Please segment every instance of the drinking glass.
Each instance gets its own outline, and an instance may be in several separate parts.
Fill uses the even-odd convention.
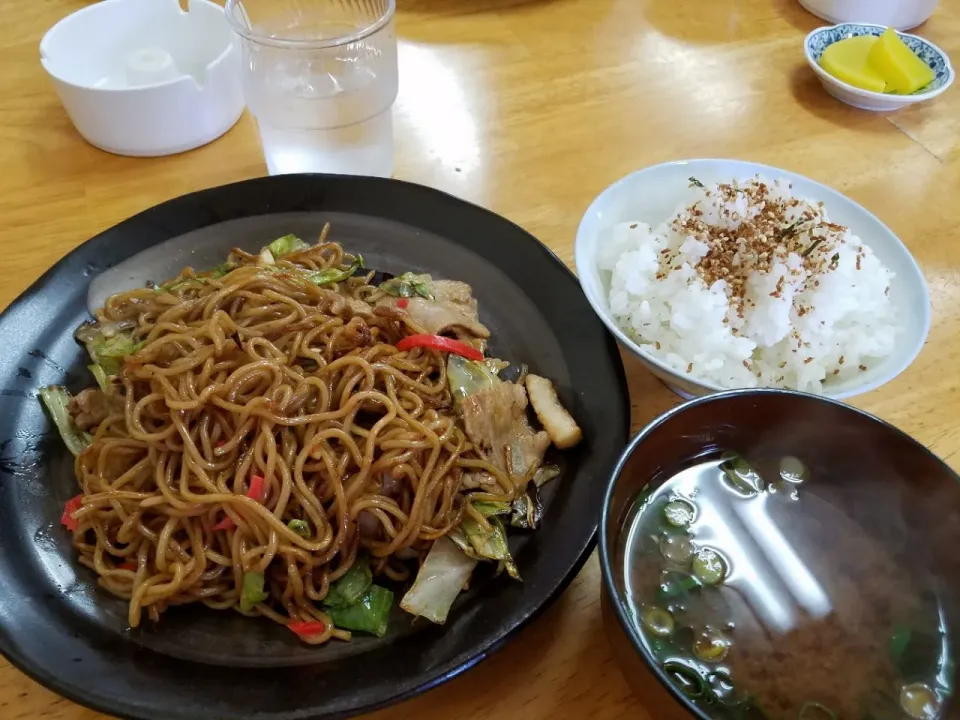
[[[257,120],[264,154],[270,174],[316,172],[390,176],[393,169],[393,133],[391,109],[398,92],[397,48],[395,26],[395,0],[227,0],[225,7],[228,20],[241,38],[243,85],[247,105]]]

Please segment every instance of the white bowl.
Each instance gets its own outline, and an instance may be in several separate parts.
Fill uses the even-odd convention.
[[[239,67],[239,50],[222,8],[208,0],[191,0],[188,13],[181,10],[179,0],[102,0],[65,17],[47,32],[40,43],[41,60],[74,126],[88,142],[111,153],[135,156],[156,156],[183,152],[212,141],[230,129],[241,116],[244,106]]]
[[[808,64],[814,71],[825,90],[832,96],[847,104],[865,110],[890,112],[931,99],[943,93],[954,82],[955,74],[947,54],[934,44],[916,36],[898,32],[899,37],[935,72],[935,80],[918,92],[908,95],[881,93],[860,89],[839,80],[821,68],[818,62],[824,50],[832,44],[847,37],[867,35],[880,35],[886,30],[885,26],[861,23],[847,23],[838,25],[818,28],[807,35],[804,44],[805,57]]]
[[[800,4],[810,12],[831,23],[868,23],[892,27],[900,31],[911,30],[929,19],[939,4],[939,0],[799,0]]]
[[[670,217],[689,197],[689,177],[695,177],[705,183],[727,182],[759,175],[771,180],[785,179],[792,183],[796,195],[823,201],[832,221],[847,226],[862,239],[896,276],[891,284],[890,295],[903,321],[903,329],[898,336],[894,353],[853,378],[824,382],[823,394],[834,399],[844,399],[873,390],[890,381],[908,367],[921,350],[929,331],[931,314],[929,295],[922,271],[905,246],[877,217],[849,198],[826,186],[800,175],[765,165],[734,160],[712,159],[695,159],[655,165],[630,174],[604,190],[590,205],[579,226],[575,246],[575,260],[580,283],[594,310],[619,341],[639,358],[651,372],[683,397],[699,396],[726,389],[679,372],[649,354],[620,329],[608,306],[610,273],[598,270],[597,259],[599,249],[614,227],[624,222],[641,221],[655,226]]]

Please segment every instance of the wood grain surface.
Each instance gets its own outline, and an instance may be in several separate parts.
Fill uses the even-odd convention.
[[[767,163],[803,174],[843,191],[875,213],[901,237],[924,268],[933,300],[933,325],[927,346],[912,367],[894,382],[854,402],[911,433],[956,467],[960,436],[957,366],[960,361],[960,151],[960,89],[954,88],[935,101],[888,116],[851,109],[826,96],[803,61],[802,37],[821,23],[791,0],[399,0],[401,90],[395,109],[397,177],[437,187],[498,212],[532,232],[572,266],[574,234],[582,212],[604,187],[632,170],[661,161],[694,157],[730,157]],[[194,152],[154,160],[112,156],[87,145],[72,128],[39,64],[37,45],[44,31],[63,16],[87,4],[79,0],[0,0],[0,306],[6,306],[60,257],[95,234],[138,211],[185,192],[265,174],[254,121],[247,115],[224,138]],[[473,670],[426,695],[371,716],[379,720],[478,720],[501,716],[527,718],[657,718],[657,712],[632,696],[610,655],[600,617],[600,575],[595,555],[563,596],[513,642]],[[0,718],[80,720],[103,718],[38,686],[0,658]],[[626,355],[635,427],[679,401]],[[960,3],[946,2],[918,32],[960,59]]]

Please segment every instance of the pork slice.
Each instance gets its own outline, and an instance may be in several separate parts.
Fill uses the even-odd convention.
[[[487,472],[477,472],[465,473],[462,478],[461,483],[460,490],[473,490],[480,489],[487,492],[495,492],[497,489],[497,484],[495,478]]]
[[[94,388],[86,388],[71,399],[68,405],[68,410],[77,428],[82,431],[87,431],[97,427],[109,416],[109,407],[107,397],[101,390]]]
[[[329,313],[348,319],[354,317],[360,317],[366,319],[372,318],[374,314],[372,306],[366,302],[343,294],[329,289],[326,296],[330,299]]]
[[[406,319],[425,333],[437,335],[452,332],[485,340],[490,337],[490,330],[479,322],[478,307],[469,285],[461,281],[445,280],[430,280],[423,283],[433,296],[433,300],[418,296],[406,298],[405,308],[398,308],[397,299],[390,297],[382,298],[377,305]]]
[[[461,406],[466,433],[471,441],[489,452],[491,462],[518,481],[533,473],[541,464],[546,450],[550,444],[548,433],[534,431],[528,422],[526,410],[528,402],[526,391],[522,386],[501,381],[492,387],[469,396],[463,400]]]

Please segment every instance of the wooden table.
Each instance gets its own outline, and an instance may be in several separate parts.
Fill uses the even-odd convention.
[[[726,156],[773,164],[814,178],[845,192],[875,213],[903,239],[925,269],[933,301],[933,328],[925,351],[904,376],[855,403],[907,430],[949,461],[960,447],[959,398],[956,381],[960,348],[960,90],[955,88],[937,101],[887,117],[849,108],[826,96],[803,61],[803,35],[821,23],[787,0],[399,0],[401,91],[395,110],[397,176],[443,189],[490,208],[527,228],[572,265],[574,233],[583,210],[604,187],[633,169],[671,159]],[[158,160],[110,156],[86,144],[73,130],[39,64],[37,46],[43,32],[59,18],[86,4],[80,0],[0,0],[4,21],[0,29],[0,305],[6,306],[58,258],[96,233],[151,205],[198,189],[266,174],[253,121],[247,115],[223,138],[197,151]],[[610,655],[601,624],[599,567],[594,557],[551,609],[500,652],[467,674],[426,695],[372,716],[380,720],[482,720],[500,715],[527,718],[647,718],[656,714],[631,695]],[[86,720],[104,717],[55,696],[0,660],[0,718]],[[625,355],[637,427],[678,401],[631,358]],[[920,32],[960,60],[960,7],[946,1]]]

